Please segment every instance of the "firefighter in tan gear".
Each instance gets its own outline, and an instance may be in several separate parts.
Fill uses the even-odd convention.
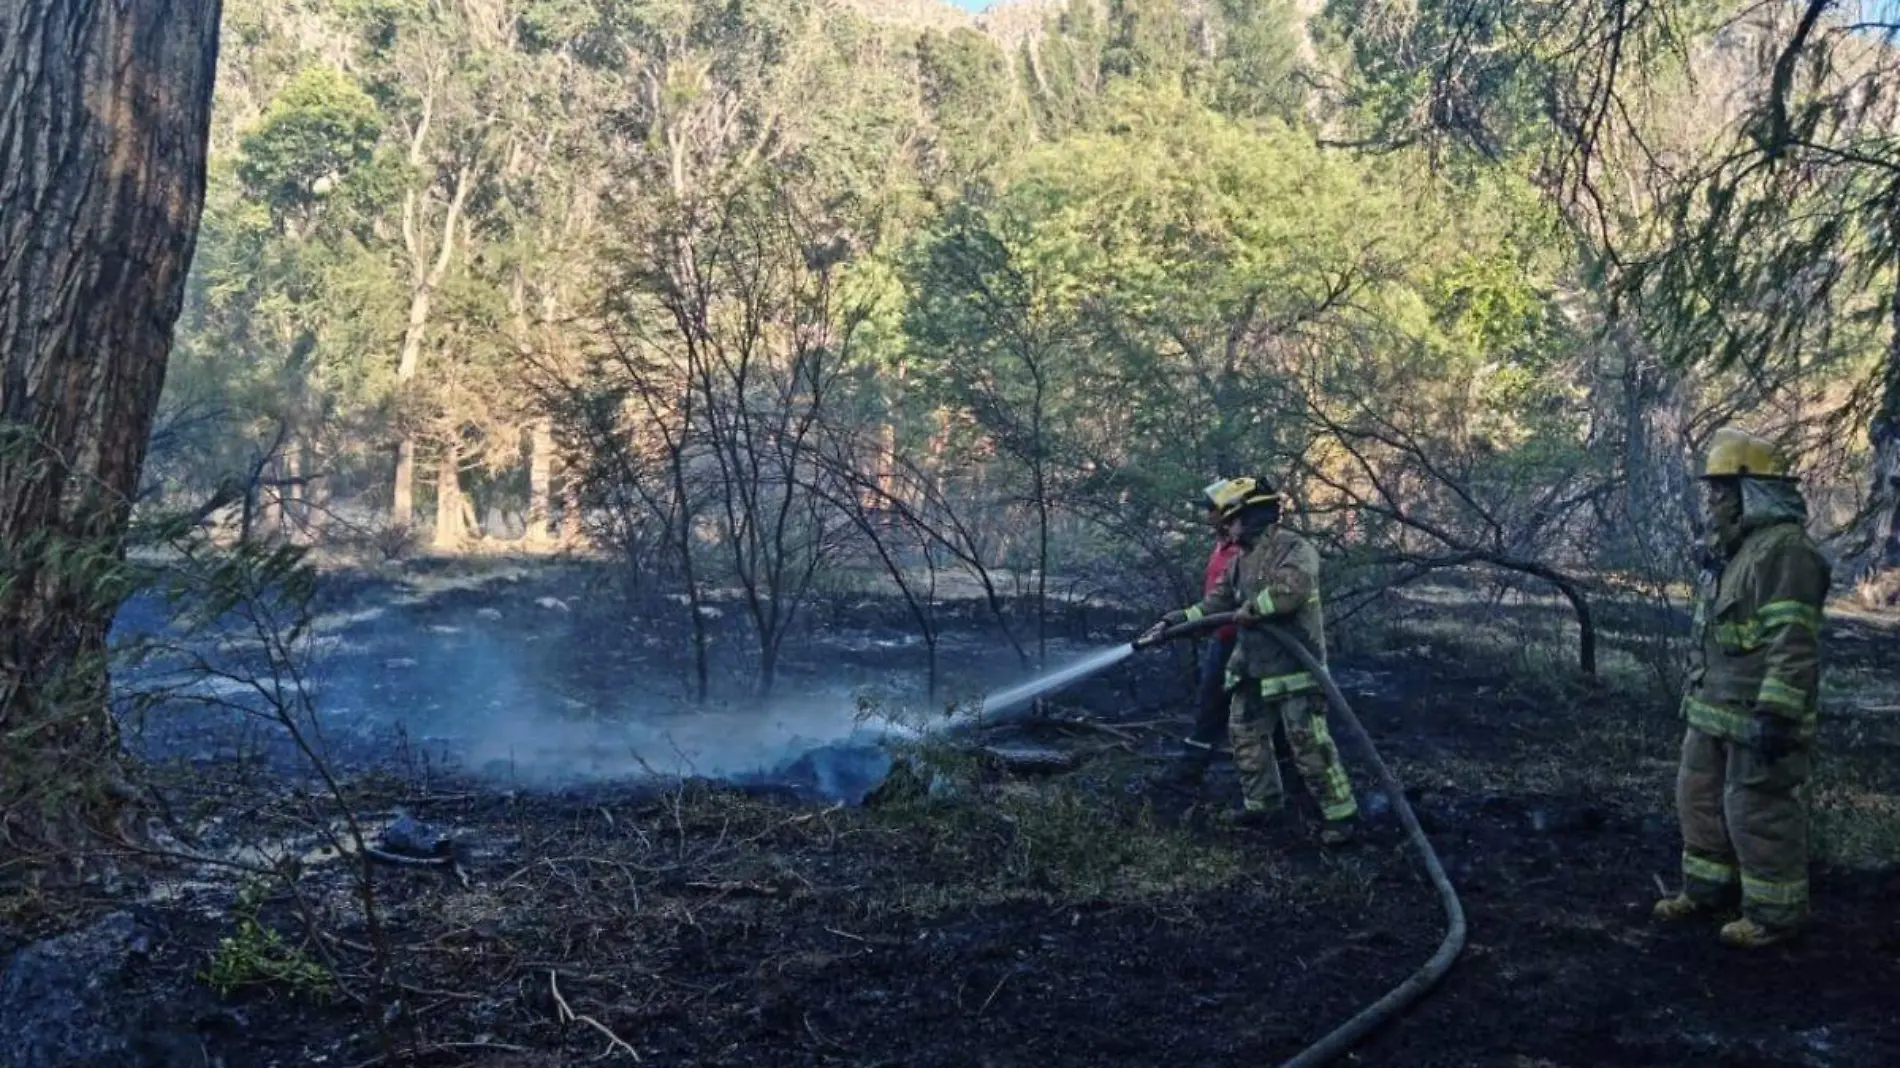
[[[1299,772],[1320,806],[1324,824],[1320,839],[1331,846],[1351,839],[1359,808],[1327,723],[1319,681],[1273,638],[1249,623],[1272,622],[1294,633],[1323,664],[1326,655],[1319,581],[1320,560],[1316,549],[1300,535],[1280,525],[1282,498],[1267,479],[1239,478],[1229,480],[1214,492],[1242,551],[1199,605],[1169,613],[1157,626],[1170,626],[1220,612],[1239,611],[1241,626],[1227,672],[1231,700],[1228,726],[1233,756],[1243,787],[1243,808],[1235,820],[1244,824],[1265,823],[1282,811],[1286,800],[1273,746],[1274,726],[1282,723]]]
[[[1688,724],[1678,774],[1677,797],[1683,840],[1684,891],[1657,903],[1653,912],[1659,920],[1678,921],[1731,909],[1739,898],[1741,917],[1721,927],[1721,941],[1741,949],[1772,945],[1799,931],[1809,916],[1807,815],[1804,796],[1816,726],[1820,663],[1819,634],[1831,569],[1805,530],[1807,508],[1784,455],[1766,440],[1726,427],[1714,435],[1703,476],[1706,506],[1713,523],[1712,546],[1719,570],[1700,590],[1695,625],[1695,650],[1682,712]]]

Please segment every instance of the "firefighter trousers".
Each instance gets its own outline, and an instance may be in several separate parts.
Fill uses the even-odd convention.
[[[1754,748],[1689,727],[1684,739],[1677,783],[1677,802],[1682,831],[1685,894],[1711,907],[1730,907],[1739,898],[1745,916],[1767,926],[1800,926],[1809,915],[1807,783],[1812,753],[1805,747],[1771,761]]]
[[[1217,638],[1208,642],[1202,653],[1197,680],[1197,704],[1195,724],[1185,743],[1191,758],[1206,762],[1227,740],[1231,700],[1227,692],[1226,669],[1236,642]]]
[[[1284,787],[1275,754],[1273,736],[1276,725],[1282,725],[1300,776],[1318,803],[1324,820],[1339,821],[1353,818],[1358,810],[1352,787],[1327,724],[1323,700],[1310,695],[1264,697],[1255,680],[1245,680],[1235,689],[1229,717],[1229,731],[1235,764],[1240,776],[1245,807],[1252,811],[1277,811],[1285,805]]]

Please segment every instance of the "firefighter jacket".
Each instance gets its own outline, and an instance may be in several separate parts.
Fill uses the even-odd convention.
[[[1320,557],[1313,545],[1297,533],[1276,524],[1229,564],[1216,585],[1200,603],[1175,614],[1190,621],[1206,615],[1247,608],[1255,615],[1293,632],[1323,664],[1326,658],[1323,613],[1320,592]],[[1259,681],[1262,696],[1277,697],[1318,691],[1319,683],[1292,654],[1260,629],[1242,626],[1227,670],[1230,676]]]
[[[1749,746],[1760,741],[1762,730],[1758,717],[1775,716],[1791,720],[1798,739],[1811,741],[1817,721],[1820,674],[1819,635],[1824,604],[1831,577],[1830,566],[1804,529],[1806,508],[1793,484],[1744,479],[1740,529],[1728,533],[1734,550],[1718,574],[1703,582],[1696,610],[1694,648],[1682,712],[1690,727]]]

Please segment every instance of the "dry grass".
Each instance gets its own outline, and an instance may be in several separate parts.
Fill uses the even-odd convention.
[[[1068,781],[1038,785],[1012,784],[948,806],[917,797],[876,811],[873,824],[893,849],[918,850],[928,858],[917,878],[893,887],[895,907],[926,917],[962,908],[1026,901],[1050,904],[1137,904],[1159,906],[1250,880],[1273,885],[1285,875],[1226,841],[1211,841],[1162,824],[1148,806],[1119,808],[1096,791]]]

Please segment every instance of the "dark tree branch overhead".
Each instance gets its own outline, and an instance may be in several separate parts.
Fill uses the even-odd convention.
[[[1867,376],[1877,387],[1872,411],[1834,407],[1836,425],[1859,420],[1873,453],[1865,514],[1874,517],[1872,570],[1900,569],[1900,483],[1900,433],[1900,321],[1875,313],[1900,275],[1900,141],[1894,140],[1896,59],[1891,19],[1864,16],[1842,0],[1742,1],[1721,10],[1666,0],[1589,0],[1585,3],[1450,0],[1411,9],[1376,28],[1340,26],[1357,53],[1367,86],[1415,103],[1399,120],[1388,115],[1382,133],[1391,140],[1435,139],[1493,157],[1498,130],[1516,131],[1518,143],[1538,160],[1536,179],[1583,240],[1612,317],[1631,317],[1672,364],[1767,376],[1814,375],[1821,360],[1852,361],[1863,330],[1875,331],[1884,354]],[[1708,127],[1677,131],[1673,153],[1659,148],[1684,105],[1710,110]],[[1522,102],[1541,100],[1543,113],[1532,116]],[[1718,72],[1700,85],[1712,59]],[[1719,113],[1732,99],[1739,114]]]
[[[1792,86],[1796,68],[1822,14],[1835,4],[1838,0],[1809,0],[1795,30],[1780,52],[1775,63],[1767,103],[1769,130],[1763,150],[1771,161],[1780,158],[1792,134],[1788,111],[1788,99]]]

